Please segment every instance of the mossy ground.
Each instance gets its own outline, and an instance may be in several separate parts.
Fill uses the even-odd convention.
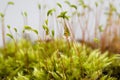
[[[109,55],[109,53],[108,52],[102,53],[97,49],[93,50],[93,49],[85,45],[81,45],[80,43],[72,42],[71,41],[68,45],[68,42],[63,40],[54,40],[46,42],[47,41],[41,41],[33,43],[30,42],[26,40],[23,39],[17,42],[17,46],[15,46],[14,42],[10,42],[6,44],[6,49],[2,49],[1,47],[0,54],[0,79],[3,80],[119,80],[119,74],[118,70],[120,66],[119,62],[120,60],[120,55],[114,54]]]

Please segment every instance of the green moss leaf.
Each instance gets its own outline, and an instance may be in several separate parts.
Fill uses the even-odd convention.
[[[48,19],[46,19],[45,22],[46,25],[48,25]]]
[[[57,6],[61,8],[62,8],[62,5],[59,3],[57,3]]]
[[[23,14],[22,15],[26,17],[27,17],[27,12],[25,11],[21,13]]]
[[[3,13],[2,13],[0,13],[0,17],[2,17],[3,19],[4,15]]]
[[[98,2],[95,2],[96,7],[98,7]]]
[[[77,10],[77,6],[75,5],[71,5],[71,7]]]
[[[72,4],[67,0],[63,1],[68,5],[70,6]]]
[[[43,25],[43,29],[46,31],[46,35],[50,34],[49,33],[49,30],[47,25]]]
[[[100,32],[103,32],[104,31],[102,25],[101,25],[98,27]]]
[[[8,33],[6,35],[12,39],[14,39],[12,35]]]
[[[43,25],[43,26],[44,31],[47,27],[46,25]]]
[[[56,17],[66,19],[68,20],[69,18],[69,16],[67,16],[67,11],[64,11],[62,12]]]
[[[94,42],[97,43],[99,43],[99,39],[95,38],[94,37]]]
[[[26,32],[24,31],[26,30],[22,30],[22,33]]]
[[[7,25],[7,28],[10,29],[12,27],[9,25]]]
[[[27,30],[31,30],[33,29],[29,26],[27,25],[23,27],[25,28],[23,29]]]
[[[31,30],[38,35],[38,31],[35,29]]]
[[[14,28],[14,31],[17,32],[17,30],[18,29]]]
[[[69,35],[70,37],[70,32],[67,26],[65,26],[64,29],[64,35],[68,37]]]
[[[9,3],[8,1],[8,5],[14,5],[14,2],[10,1]]]
[[[49,11],[48,9],[47,16],[52,15],[52,13],[56,10],[54,9],[50,9]]]
[[[84,3],[84,1],[83,0],[79,0],[80,5],[83,5]]]
[[[52,36],[53,38],[55,33],[53,29],[51,32],[52,34]]]
[[[40,11],[41,7],[41,6],[42,5],[38,4],[38,8]]]
[[[111,11],[116,12],[117,11],[116,7],[112,4],[110,2],[109,6]]]

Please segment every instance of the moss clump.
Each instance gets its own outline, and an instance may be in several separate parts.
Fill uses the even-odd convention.
[[[3,80],[47,80],[53,79],[54,80],[85,80],[83,79],[90,80],[106,80],[104,79],[111,80],[116,80],[120,78],[113,72],[116,71],[120,68],[117,68],[115,65],[115,69],[113,69],[115,64],[115,60],[119,60],[119,55],[111,55],[113,56],[108,55],[108,52],[102,53],[98,50],[92,50],[91,48],[84,45],[81,46],[81,44],[74,42],[70,42],[70,45],[68,45],[66,41],[62,40],[53,40],[48,42],[44,41],[40,41],[38,42],[32,43],[28,41],[23,39],[24,40],[20,40],[17,44],[17,51],[14,44],[14,42],[9,42],[11,43],[6,44],[6,51],[3,51],[5,50],[1,48],[0,53],[0,79]],[[111,74],[108,73],[111,72]],[[10,46],[11,44],[11,48]]]

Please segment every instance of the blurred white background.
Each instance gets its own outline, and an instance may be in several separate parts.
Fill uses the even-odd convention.
[[[21,12],[22,12],[26,11],[28,14],[28,25],[34,27],[36,29],[40,29],[39,24],[39,13],[41,16],[40,15],[41,19],[45,19],[46,18],[45,13],[48,9],[55,8],[56,8],[58,12],[60,10],[56,7],[56,3],[58,2],[62,3],[63,6],[65,10],[69,9],[68,6],[67,7],[64,3],[63,5],[64,0],[10,0],[12,1],[16,4],[13,6],[9,6],[6,12],[5,19],[5,26],[9,25],[13,28],[16,27],[19,31],[19,33],[21,33],[24,25],[23,16],[22,18]],[[120,9],[119,7],[120,3],[119,4],[120,0],[104,0],[104,4],[102,6],[107,8],[109,1],[113,1],[113,2],[117,8]],[[11,1],[9,0],[0,0],[0,12],[3,12],[7,4],[7,2]],[[98,0],[85,0],[86,3],[91,5],[94,8],[95,7],[94,4],[95,1],[100,1]],[[91,26],[93,26],[94,22],[93,16],[94,18],[94,13],[91,13],[91,17],[90,18],[91,22],[88,24]],[[102,16],[101,17],[100,23],[103,24],[105,23],[105,17],[104,15]],[[79,38],[80,36],[79,31],[76,26],[75,29],[76,27],[75,32],[77,34],[76,37]],[[1,29],[1,21],[0,24],[0,45],[2,45]],[[76,0],[69,0],[70,2],[74,4],[78,4],[78,1]],[[39,12],[38,7],[38,3],[40,3],[42,7],[41,12]],[[35,38],[37,37],[33,34],[31,34],[32,39],[33,38]],[[44,31],[40,30],[40,34],[42,37],[43,32]],[[43,9],[44,5],[48,5],[46,7],[46,10]],[[51,21],[51,29],[52,27],[52,23],[54,19],[49,20]],[[93,27],[88,28],[91,30],[93,30]],[[42,24],[44,20],[41,20],[41,24]],[[7,28],[6,27],[6,32],[8,32]],[[54,22],[53,24],[55,25]],[[117,10],[119,11],[120,11],[120,10]],[[92,33],[92,31],[90,32]],[[90,35],[92,36],[92,34]],[[77,24],[76,25],[77,27]]]

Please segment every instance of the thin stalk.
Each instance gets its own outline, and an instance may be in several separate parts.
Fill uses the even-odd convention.
[[[67,35],[66,37],[65,35],[69,48],[70,49],[71,45],[70,47],[70,42]],[[64,24],[63,22],[65,28],[66,27],[69,29],[67,25],[67,23],[65,19],[63,19]],[[71,36],[71,33],[70,34]]]
[[[95,27],[94,38],[97,38],[98,33],[97,35],[98,25],[98,16],[97,9],[99,8],[96,8],[95,21]]]
[[[81,31],[82,31],[82,44],[83,46],[84,34],[83,28],[80,17],[77,15],[78,17],[78,19]]]
[[[82,46],[85,42],[85,25],[84,27],[85,23],[85,10],[83,10],[83,14],[82,18],[83,22],[82,31]]]
[[[28,25],[28,20],[27,16],[22,18],[24,19],[24,25]]]
[[[89,12],[84,13],[86,12],[84,11],[83,10],[84,14],[82,17],[83,24],[82,26],[80,18],[78,18],[80,25],[80,26],[82,33],[82,46],[85,42],[85,40],[86,32],[88,28],[89,19],[89,15],[88,13],[88,18],[86,14]],[[83,21],[83,19],[84,19],[84,20]]]
[[[71,42],[72,41],[76,40],[73,38],[75,37],[73,31],[71,27],[73,26],[68,22],[66,22],[67,25],[69,29],[71,38]]]
[[[17,41],[16,43],[17,39],[16,41],[14,37],[13,39],[15,46],[15,53],[17,50]],[[10,33],[13,37],[13,35],[10,29],[9,30]]]
[[[4,50],[6,48],[5,41],[6,41],[5,38],[5,29],[4,20],[4,16],[2,19],[2,38]]]
[[[6,48],[5,41],[6,43],[5,34],[5,22],[4,24],[6,12],[7,11],[8,5],[5,7],[3,14],[5,15],[2,17],[2,35],[3,45],[4,49]]]
[[[43,9],[39,9],[39,32],[41,30],[42,24],[41,26],[42,20],[42,15],[41,17],[42,12],[41,14],[42,10]],[[40,40],[40,36],[38,34],[38,40]]]
[[[84,32],[87,32],[88,30],[89,17],[89,12],[87,12],[86,11],[86,15],[88,13],[88,17],[86,16],[85,25]],[[88,38],[89,36],[89,31],[88,33]],[[86,33],[83,34],[86,35]],[[84,38],[85,38],[85,37],[84,36]]]
[[[54,11],[53,15],[54,21],[53,22],[54,26],[53,24],[54,28],[54,34],[55,32],[54,37],[55,39],[57,35],[57,30],[56,32],[58,25],[57,27],[56,21],[56,17],[55,19],[56,13]]]

